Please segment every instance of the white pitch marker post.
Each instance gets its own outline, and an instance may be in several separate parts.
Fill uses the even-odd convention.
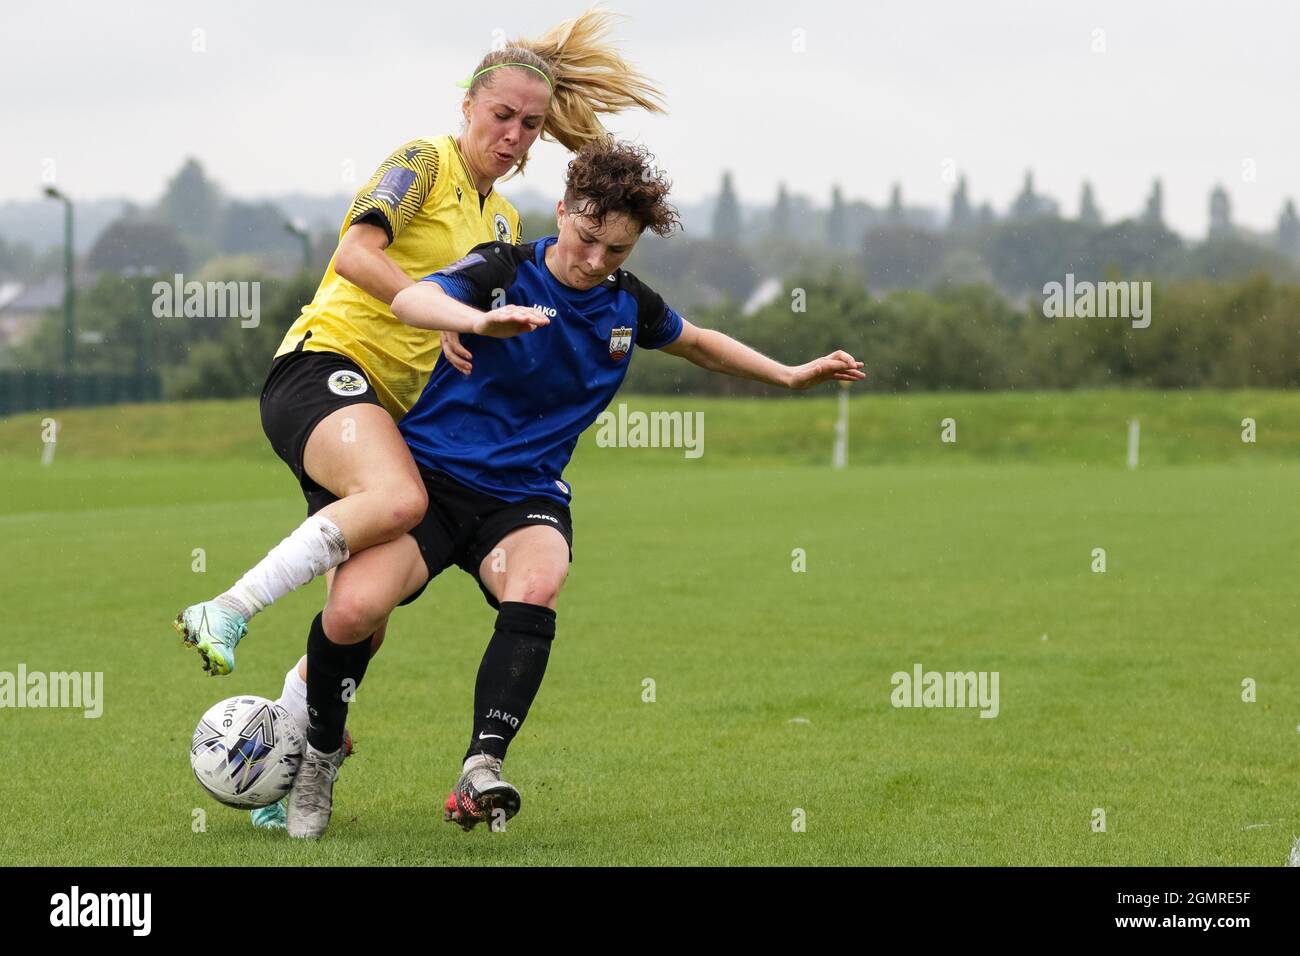
[[[851,383],[841,382],[839,396],[838,417],[835,429],[835,440],[833,450],[832,465],[836,470],[846,468],[847,464],[849,399],[848,391]]]
[[[1127,466],[1129,470],[1137,470],[1139,462],[1139,448],[1140,428],[1138,418],[1129,420],[1128,437]]]
[[[56,422],[52,427],[50,434],[50,440],[43,443],[43,447],[41,459],[41,463],[43,467],[49,467],[53,462],[55,455],[59,427]]]

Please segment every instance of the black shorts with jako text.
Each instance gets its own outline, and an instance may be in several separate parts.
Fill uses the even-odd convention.
[[[533,525],[547,525],[559,531],[569,546],[569,560],[572,561],[572,521],[569,508],[556,500],[538,496],[514,503],[471,489],[443,472],[420,465],[419,470],[428,494],[428,510],[419,525],[408,533],[416,540],[431,580],[454,563],[475,579],[489,605],[496,610],[500,605],[478,575],[482,563],[508,534],[520,528]],[[400,603],[404,605],[415,600],[427,588],[427,583]]]

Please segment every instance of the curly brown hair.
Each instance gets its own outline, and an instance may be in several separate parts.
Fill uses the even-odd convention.
[[[638,223],[642,232],[648,228],[660,237],[668,236],[675,225],[681,226],[677,210],[666,201],[671,184],[653,164],[653,156],[643,147],[604,138],[587,144],[568,165],[564,198],[567,208],[586,219],[600,223],[610,213],[624,214]]]

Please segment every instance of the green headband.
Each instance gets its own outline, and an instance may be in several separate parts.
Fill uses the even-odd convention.
[[[469,89],[474,81],[480,76],[489,71],[504,67],[522,67],[533,71],[543,78],[548,83],[548,88],[552,88],[550,78],[541,70],[529,64],[514,62],[493,65],[479,71],[467,79],[460,80],[456,84],[457,86],[465,89]]]

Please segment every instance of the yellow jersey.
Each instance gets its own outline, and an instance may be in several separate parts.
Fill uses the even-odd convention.
[[[394,152],[357,193],[340,231],[340,238],[354,223],[367,222],[384,228],[390,241],[384,252],[412,279],[419,279],[461,258],[473,246],[487,241],[521,242],[520,219],[514,207],[494,190],[481,198],[453,136],[442,136],[435,139],[415,139]],[[333,256],[313,299],[290,328],[277,351],[277,356],[296,350],[333,351],[353,359],[366,374],[380,401],[395,419],[400,419],[419,397],[440,353],[439,333],[407,326],[395,317],[388,305],[337,274]]]

